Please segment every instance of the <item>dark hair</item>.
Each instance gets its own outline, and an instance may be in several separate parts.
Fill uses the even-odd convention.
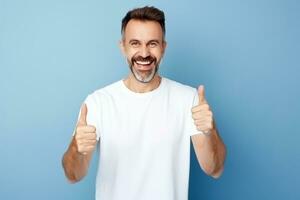
[[[165,36],[165,31],[166,33],[165,26],[165,19],[164,12],[152,6],[150,6],[152,7],[147,6],[140,8],[136,8],[132,10],[129,11],[122,20],[121,33],[123,35],[125,31],[126,27],[128,23],[131,19],[135,19],[144,21],[148,20],[151,21],[155,21],[159,23],[161,27],[163,32],[163,36]]]

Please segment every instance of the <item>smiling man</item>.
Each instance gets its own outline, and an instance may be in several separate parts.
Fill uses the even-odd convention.
[[[192,141],[199,163],[204,172],[216,179],[222,174],[225,157],[225,147],[217,131],[212,112],[204,94],[204,86],[199,86],[198,90],[161,76],[158,72],[160,62],[166,49],[165,32],[165,20],[163,11],[153,7],[144,7],[129,11],[122,21],[122,38],[120,42],[120,47],[127,60],[130,70],[129,75],[123,79],[95,91],[87,97],[81,108],[71,143],[63,158],[63,165],[67,178],[73,183],[79,181],[86,175],[93,152],[98,144],[100,158],[96,186],[96,200],[188,200],[188,191],[190,156],[190,139]]]

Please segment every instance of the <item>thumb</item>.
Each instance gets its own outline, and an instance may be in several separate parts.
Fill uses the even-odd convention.
[[[198,93],[199,101],[199,105],[202,104],[207,103],[206,99],[205,98],[205,94],[204,85],[200,85],[198,88]]]
[[[88,112],[86,104],[84,103],[81,107],[80,116],[78,121],[78,125],[87,125],[87,121],[86,120],[87,116],[87,112]]]

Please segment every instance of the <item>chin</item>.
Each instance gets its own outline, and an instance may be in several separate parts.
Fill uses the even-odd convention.
[[[138,70],[134,69],[133,76],[134,74],[135,79],[142,83],[147,83],[151,82],[154,78],[156,74],[156,73],[155,69],[149,70],[147,70],[148,73],[149,71],[148,76],[145,76],[141,75],[140,70]]]

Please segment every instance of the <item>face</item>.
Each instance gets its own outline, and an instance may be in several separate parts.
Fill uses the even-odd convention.
[[[159,68],[159,64],[163,56],[166,44],[163,38],[163,34],[162,29],[159,23],[154,21],[150,21],[130,20],[127,25],[124,33],[122,41],[120,43],[123,54],[125,55],[131,71],[137,81],[144,83],[149,83],[154,77]]]

